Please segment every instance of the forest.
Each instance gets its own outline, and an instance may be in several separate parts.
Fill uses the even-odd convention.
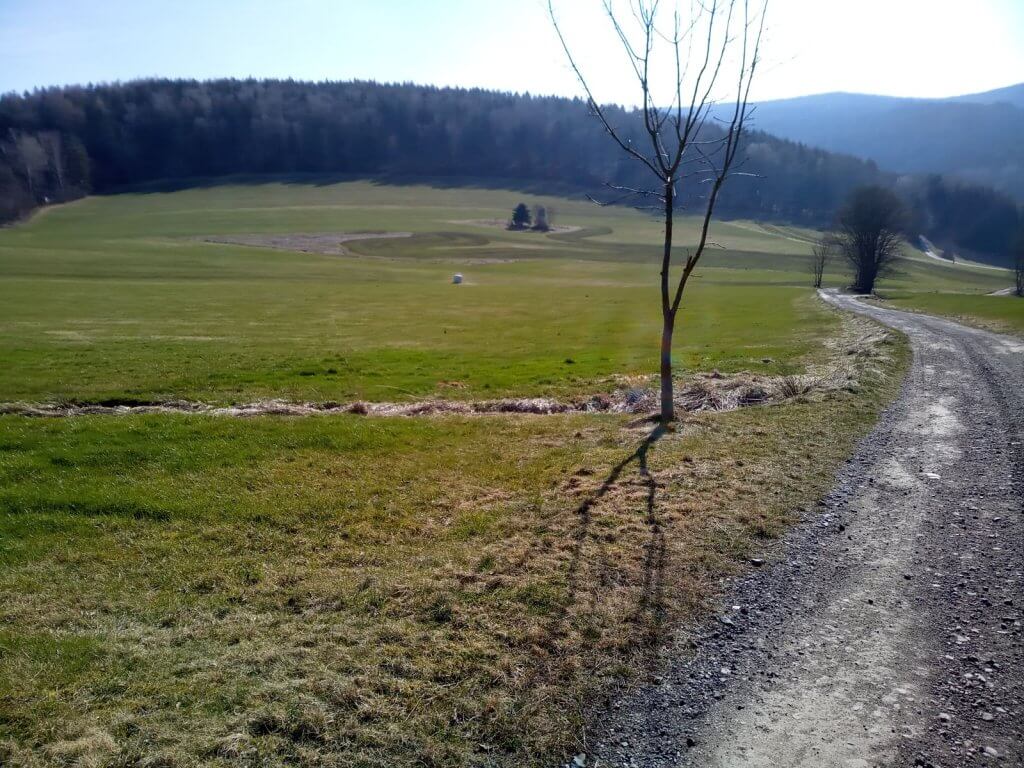
[[[16,220],[38,206],[151,182],[176,179],[180,185],[228,175],[334,174],[355,177],[407,177],[442,179],[448,184],[491,182],[554,191],[589,192],[600,198],[607,182],[633,187],[643,183],[642,169],[610,143],[583,100],[477,90],[366,82],[322,82],[228,79],[211,81],[159,80],[43,89],[0,97],[0,221]],[[725,189],[718,209],[725,216],[826,226],[850,191],[864,183],[891,186],[908,204],[908,235],[923,232],[935,241],[1001,262],[1024,219],[1017,203],[1002,193],[935,175],[897,176],[883,172],[874,163],[805,146],[753,130],[745,135],[744,163]],[[625,134],[639,137],[638,113],[613,106],[608,113]],[[699,178],[683,184],[680,207],[694,204],[702,193]]]

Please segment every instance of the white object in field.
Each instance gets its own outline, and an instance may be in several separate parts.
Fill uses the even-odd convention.
[[[453,274],[452,283],[457,285],[463,283],[463,275],[460,273]]]

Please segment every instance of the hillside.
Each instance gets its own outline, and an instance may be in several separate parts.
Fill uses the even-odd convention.
[[[22,97],[11,94],[0,100],[0,183],[0,219],[45,201],[72,198],[84,190],[106,191],[147,181],[245,174],[314,173],[491,179],[596,193],[609,181],[647,187],[644,171],[613,147],[582,101],[485,91],[365,82],[221,81],[145,81],[86,88],[47,89]],[[748,138],[750,174],[730,183],[721,205],[730,215],[805,221],[826,221],[852,186],[881,180],[874,164],[831,154],[752,132]],[[642,130],[636,113],[610,107],[613,119],[639,143]],[[682,190],[692,203],[693,190]]]
[[[100,86],[57,88],[0,98],[0,221],[15,219],[38,206],[155,182],[190,186],[231,175],[426,179],[446,185],[462,185],[468,179],[529,190],[599,195],[608,182],[646,189],[652,183],[645,169],[613,146],[582,100],[477,90],[357,82],[318,83],[270,80],[152,80]],[[825,226],[853,188],[866,184],[894,185],[897,179],[869,161],[752,131],[745,135],[743,171],[725,187],[717,208],[721,216]],[[982,189],[963,189],[936,179],[901,181],[900,190],[913,214],[911,236],[923,231],[935,240],[1002,260],[1020,218],[1015,205]],[[610,106],[607,112],[625,136],[641,147],[645,141],[638,113]],[[851,110],[848,96],[825,101],[819,125],[839,124]],[[682,181],[678,199],[682,209],[699,207],[706,187],[693,180]],[[1006,106],[945,105],[947,109],[1014,109]],[[772,108],[758,113],[759,124],[771,123]],[[709,126],[703,139],[714,139],[718,127]],[[815,144],[811,135],[797,139]]]
[[[1008,192],[1024,201],[1024,147],[1019,140],[1024,133],[1024,84],[945,100],[910,99],[847,93],[832,93],[759,103],[756,112],[757,128],[787,139],[875,161],[884,170],[899,173],[941,173]]]
[[[954,97],[946,101],[959,102],[965,102],[985,104],[994,104],[1005,103],[1024,108],[1024,83],[1017,84],[980,93],[970,94]]]

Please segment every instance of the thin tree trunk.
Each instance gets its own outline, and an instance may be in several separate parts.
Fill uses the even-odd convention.
[[[674,398],[672,372],[672,344],[674,328],[674,316],[670,314],[664,317],[661,345],[660,386],[661,398],[661,419],[663,423],[671,423],[674,419]]]
[[[748,108],[750,91],[758,61],[767,0],[761,0],[761,14],[751,14],[750,0],[717,0],[709,4],[691,4],[691,24],[685,29],[678,11],[674,17],[674,27],[671,36],[656,25],[659,0],[641,0],[628,4],[644,38],[638,47],[619,23],[610,1],[603,3],[613,28],[622,43],[640,87],[642,98],[641,116],[651,147],[648,155],[627,136],[620,133],[595,97],[572,54],[555,17],[554,0],[548,0],[548,13],[565,54],[586,95],[586,103],[611,138],[626,155],[644,165],[658,180],[658,190],[637,189],[610,184],[611,188],[628,193],[622,199],[637,195],[660,199],[664,205],[664,247],[661,274],[661,301],[663,324],[660,358],[661,421],[666,424],[675,420],[672,348],[675,320],[687,281],[704,253],[718,195],[732,168],[749,116]],[[670,285],[672,250],[675,183],[689,180],[709,183],[700,240],[687,254],[676,284]],[[719,139],[708,139],[704,129],[712,107],[710,99],[722,65],[735,41],[742,46],[739,50],[736,100]],[[675,58],[675,96],[665,99],[652,95],[650,79],[653,49],[659,40],[667,43]],[[704,61],[683,88],[687,64],[694,51]],[[743,11],[737,30],[733,13],[737,7]],[[717,146],[688,151],[694,143]],[[716,24],[716,19],[725,16],[724,29]],[[703,52],[699,47],[701,38],[705,38]]]
[[[664,185],[665,215],[665,229],[663,259],[661,274],[661,288],[663,323],[660,357],[661,420],[664,425],[674,421],[674,398],[672,372],[672,345],[675,317],[670,301],[670,288],[669,284],[673,230],[674,188],[670,178]]]

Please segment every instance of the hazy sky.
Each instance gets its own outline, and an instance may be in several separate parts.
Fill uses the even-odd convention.
[[[576,95],[580,92],[548,23],[545,0],[0,0],[0,92],[57,84],[121,80],[150,76],[207,78],[223,76],[292,77],[298,79],[374,79]],[[984,90],[1024,81],[1024,0],[770,0],[763,68],[753,97],[763,99],[839,90],[910,96],[944,96]],[[563,24],[602,101],[633,103],[635,89],[623,73],[624,60],[611,42],[598,0],[555,0]]]

